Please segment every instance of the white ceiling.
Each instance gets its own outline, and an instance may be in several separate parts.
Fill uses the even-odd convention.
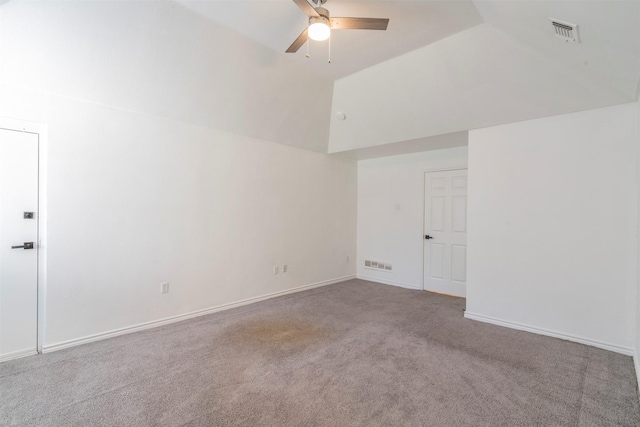
[[[312,42],[310,46],[310,58],[306,58],[306,44],[296,53],[284,53],[289,46],[306,27],[308,19],[292,0],[178,0],[178,2],[214,21],[237,31],[293,60],[310,67],[320,74],[335,79],[348,75],[429,44],[481,23],[482,19],[472,2],[460,0],[438,1],[410,1],[406,0],[384,1],[369,0],[365,1],[329,0],[324,5],[333,17],[357,17],[390,18],[387,31],[342,30],[333,32],[331,38],[331,64],[327,63],[328,53],[328,42]]]
[[[351,1],[347,0],[328,0],[324,6],[333,16],[376,17],[391,19],[387,31],[342,30],[333,32],[331,39],[331,63],[327,63],[329,42],[311,42],[310,47],[311,58],[305,58],[306,45],[294,54],[284,53],[287,48],[306,27],[307,18],[292,0],[176,0],[181,4],[213,21],[239,32],[295,61],[306,65],[322,75],[335,79],[343,77],[443,39],[484,22],[492,25],[523,41],[543,54],[598,78],[608,78],[619,89],[630,84],[626,70],[637,68],[640,61],[640,0],[474,0],[388,0],[384,1],[372,0]],[[549,38],[550,27],[547,17],[570,19],[579,25],[582,43],[567,50]]]
[[[320,75],[334,79],[332,122],[329,141],[330,153],[354,150],[353,157],[360,158],[417,150],[449,144],[448,140],[441,143],[435,137],[489,126],[636,101],[640,92],[640,0],[416,0],[360,1],[328,0],[325,6],[335,16],[390,18],[388,31],[334,31],[331,38],[331,64],[327,63],[327,43],[311,42],[311,59],[305,58],[306,45],[293,55],[284,52],[306,26],[307,18],[292,0],[175,0],[188,8],[273,50],[278,55],[308,67]],[[580,43],[566,43],[555,36],[548,17],[579,25]],[[334,114],[339,111],[347,112],[347,121],[337,121]],[[381,147],[366,152],[360,149],[374,146]]]
[[[460,131],[441,135],[433,136],[398,142],[361,148],[334,153],[331,154],[350,159],[362,160],[414,153],[425,151],[468,146],[468,131]]]
[[[336,16],[389,17],[389,31],[344,31],[333,34],[333,64],[325,63],[325,52],[315,46],[310,60],[305,59],[305,49],[293,55],[284,52],[306,24],[306,17],[291,0],[218,0],[128,1],[80,0],[0,2],[3,8],[2,33],[11,34],[11,43],[4,43],[3,71],[18,87],[34,84],[50,93],[60,93],[234,133],[321,152],[338,153],[360,159],[464,144],[467,130],[636,101],[640,90],[640,0],[530,0],[364,1],[330,0],[326,5]],[[554,36],[548,17],[579,24],[581,43],[566,43]],[[338,111],[347,115],[345,120],[336,119]]]
[[[539,0],[519,1],[474,1],[477,9],[485,22],[503,31],[515,39],[523,42],[537,54],[576,77],[581,76],[592,80],[594,84],[603,85],[618,93],[630,97],[629,101],[637,99],[638,82],[640,78],[640,0],[559,0],[551,1]],[[559,39],[551,35],[551,27],[547,18],[551,17],[577,24],[581,43],[558,43]]]

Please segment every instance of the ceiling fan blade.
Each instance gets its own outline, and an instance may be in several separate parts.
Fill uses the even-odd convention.
[[[293,0],[296,4],[307,16],[312,17],[318,17],[319,15],[313,7],[309,4],[307,0]]]
[[[390,19],[384,18],[363,18],[341,17],[331,17],[331,28],[336,30],[347,29],[383,30],[386,30]]]
[[[308,29],[305,29],[297,38],[286,51],[286,53],[294,53],[307,41],[308,37]]]

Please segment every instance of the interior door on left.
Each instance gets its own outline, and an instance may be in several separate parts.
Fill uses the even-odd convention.
[[[37,349],[38,243],[38,134],[0,128],[0,361],[36,353]]]

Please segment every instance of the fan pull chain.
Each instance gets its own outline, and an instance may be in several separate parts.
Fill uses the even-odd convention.
[[[306,58],[310,58],[310,52],[309,54],[310,44],[310,39],[307,39],[306,45],[307,49]]]
[[[328,62],[330,65],[331,61],[331,37],[329,37],[328,42]]]

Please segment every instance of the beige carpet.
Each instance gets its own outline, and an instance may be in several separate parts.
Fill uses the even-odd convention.
[[[640,426],[640,412],[632,358],[570,342],[463,319],[464,300],[355,280],[275,299],[171,325],[61,351],[0,364],[0,425],[51,426],[521,426]]]

